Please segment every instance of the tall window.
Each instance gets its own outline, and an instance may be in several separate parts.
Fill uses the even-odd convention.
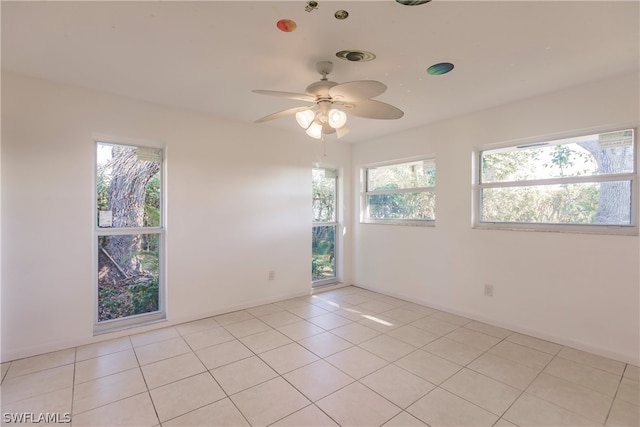
[[[316,168],[312,169],[312,213],[313,217],[312,230],[312,284],[316,286],[337,282],[336,233],[338,224],[337,217],[337,171],[333,169]]]
[[[435,200],[436,168],[434,159],[422,159],[414,161],[363,168],[364,193],[363,198],[363,222],[423,225],[432,225],[435,220]]]
[[[635,216],[636,154],[634,129],[623,130],[481,151],[479,155],[479,177],[476,225],[529,228],[536,229],[615,232],[627,233],[635,228]]]
[[[162,281],[163,219],[162,210],[163,200],[162,177],[162,150],[157,149],[97,142],[96,183],[97,291],[96,330],[109,329],[130,324],[149,321],[164,317]]]

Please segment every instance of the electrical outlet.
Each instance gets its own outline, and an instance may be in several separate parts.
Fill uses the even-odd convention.
[[[485,284],[484,287],[484,295],[487,296],[491,297],[493,296],[493,292],[494,290],[493,285],[489,284]]]
[[[271,270],[268,273],[268,280],[275,280],[275,271]]]

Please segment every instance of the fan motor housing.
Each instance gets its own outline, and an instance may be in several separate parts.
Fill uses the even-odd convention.
[[[316,96],[318,98],[325,98],[330,99],[329,91],[332,87],[337,85],[338,83],[332,81],[324,80],[320,80],[322,81],[315,82],[310,85],[306,88],[306,93],[310,95]]]

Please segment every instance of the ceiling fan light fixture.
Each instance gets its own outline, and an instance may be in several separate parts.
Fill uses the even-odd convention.
[[[296,118],[297,123],[304,129],[308,129],[313,122],[315,118],[315,114],[311,109],[307,109],[307,110],[297,112],[295,116]]]
[[[335,129],[341,128],[345,125],[347,120],[347,116],[345,112],[335,108],[331,108],[328,113],[328,122],[331,127]]]
[[[317,121],[315,121],[307,128],[306,133],[309,136],[316,139],[321,139],[322,135],[323,125]]]

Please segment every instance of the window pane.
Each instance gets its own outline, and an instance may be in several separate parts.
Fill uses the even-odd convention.
[[[100,236],[98,242],[98,322],[152,312],[159,311],[159,234],[136,234],[134,235],[120,235]]]
[[[634,147],[633,130],[626,130],[600,134],[596,134],[580,137],[487,151],[482,152],[482,183],[515,181],[582,176],[605,175],[624,173],[632,173],[634,169]]]
[[[373,194],[367,195],[367,202],[369,211],[367,216],[371,219],[392,219],[415,220],[435,220],[435,193],[428,191],[427,192],[405,193]]]
[[[335,226],[314,226],[312,232],[312,280],[315,281],[334,278],[336,276],[335,251]]]
[[[435,160],[426,160],[395,165],[376,167],[367,169],[367,191],[385,190],[392,189],[402,189],[432,187],[435,186],[436,175],[435,174]]]
[[[312,183],[313,199],[312,203],[313,213],[313,222],[334,222],[336,217],[335,209],[336,203],[336,171],[328,169],[313,169],[312,174]]]
[[[160,176],[161,154],[160,150],[97,143],[97,200],[98,214],[97,223],[99,228],[157,227],[161,225],[160,212],[161,189]]]
[[[572,224],[631,225],[631,181],[614,181],[609,182],[551,185],[495,188],[486,188],[482,190],[482,222],[512,222],[527,223]]]

